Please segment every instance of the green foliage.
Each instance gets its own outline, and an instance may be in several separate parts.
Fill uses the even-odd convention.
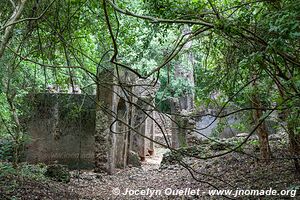
[[[244,150],[244,146],[242,146],[244,145],[240,146],[243,141],[244,141],[243,138],[239,138],[235,139],[230,142],[231,146],[231,149],[236,148],[238,146],[240,147],[236,149],[236,152],[243,152]]]
[[[0,178],[5,177],[20,176],[18,177],[28,178],[34,180],[46,180],[45,174],[46,170],[46,166],[43,164],[38,164],[34,165],[23,163],[16,168],[9,162],[0,162],[0,169],[1,173],[0,174]]]
[[[41,163],[41,164],[32,165],[30,164],[24,164],[20,166],[19,173],[22,177],[26,177],[35,180],[46,180],[46,178],[45,174],[47,169],[46,165]]]
[[[168,100],[172,97],[180,97],[187,94],[195,93],[197,106],[230,109],[232,105],[237,109],[251,108],[253,104],[253,97],[257,96],[261,103],[264,117],[268,109],[277,104],[279,112],[287,110],[288,116],[284,119],[290,129],[299,135],[299,102],[300,80],[299,72],[300,10],[300,2],[291,0],[273,1],[249,1],[229,0],[217,1],[195,0],[163,0],[159,1],[145,0],[121,0],[115,2],[121,9],[128,10],[136,14],[168,19],[168,23],[157,23],[118,13],[108,4],[108,16],[118,51],[117,61],[144,75],[159,67],[174,49],[177,40],[186,30],[194,32],[207,27],[190,23],[171,23],[177,20],[190,20],[209,23],[211,27],[205,31],[197,33],[190,38],[193,46],[183,49],[158,72],[161,86],[156,95],[156,103],[165,111],[169,110]],[[4,55],[0,59],[0,139],[5,138],[10,134],[17,137],[15,142],[22,143],[24,132],[15,116],[21,117],[31,115],[26,97],[33,93],[44,92],[47,84],[56,84],[65,89],[74,82],[91,93],[96,82],[95,75],[105,68],[115,67],[109,62],[113,53],[112,39],[107,27],[101,2],[94,0],[69,0],[65,1],[55,1],[39,20],[31,20],[16,24]],[[21,18],[36,18],[49,6],[49,1],[28,1]],[[9,1],[4,1],[1,12],[0,24],[5,24],[9,19],[13,9]],[[195,85],[174,73],[178,67],[191,72],[195,72]],[[242,112],[245,116],[240,124],[234,125],[244,131],[252,121],[251,111]],[[0,153],[1,159],[10,159],[11,144],[4,144]],[[78,116],[80,108],[74,106],[69,118]],[[215,130],[216,136],[225,125],[222,121]],[[189,55],[193,55],[193,62],[189,61]]]
[[[8,128],[10,128],[11,119],[10,118],[10,112],[9,107],[6,100],[5,101],[5,96],[0,90],[0,138],[2,138],[8,135]]]
[[[17,174],[17,170],[13,167],[11,163],[5,162],[0,162],[0,171],[1,171],[0,175],[1,179],[3,177],[15,175]]]
[[[228,144],[219,142],[212,142],[210,145],[210,149],[213,150],[217,151],[221,151],[225,150],[229,147],[230,147]]]
[[[250,140],[249,143],[250,144],[256,149],[259,149],[259,140]]]
[[[52,165],[49,165],[45,173],[46,176],[56,181],[68,183],[69,182],[71,177],[70,173],[66,167],[62,165],[56,164]]]
[[[14,153],[15,144],[14,143],[12,140],[5,139],[1,139],[0,142],[0,161],[13,161]]]
[[[154,11],[154,16],[162,17],[167,18],[173,18],[174,16],[181,17],[185,17],[186,15],[196,17],[202,16],[201,13],[204,12],[207,5],[207,1],[199,0],[194,0],[190,1],[180,0],[171,1],[171,0],[158,1],[144,0],[145,4],[145,8],[150,11],[151,10],[152,12],[147,14],[152,14],[152,16]]]
[[[217,126],[212,130],[211,136],[217,138],[219,137],[221,133],[228,124],[226,120],[227,119],[221,118],[218,120]]]
[[[240,132],[247,132],[245,131],[249,130],[249,127],[246,125],[245,120],[246,122],[249,121],[249,120],[242,119],[242,120],[236,123],[232,124],[232,128],[233,128],[239,131]]]

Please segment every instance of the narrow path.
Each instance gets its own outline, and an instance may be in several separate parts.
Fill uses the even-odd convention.
[[[229,154],[215,159],[207,160],[197,160],[193,159],[189,161],[195,170],[201,172],[200,174],[194,173],[196,180],[192,177],[188,170],[183,167],[176,164],[170,165],[163,169],[159,168],[162,156],[167,150],[162,148],[158,148],[153,156],[148,157],[141,168],[132,167],[121,170],[112,175],[96,174],[91,171],[85,171],[77,178],[73,177],[70,184],[68,184],[68,190],[73,192],[79,195],[81,199],[138,199],[136,200],[144,199],[200,199],[205,200],[220,199],[220,196],[208,196],[209,190],[214,189],[207,182],[221,189],[232,189],[236,188],[247,189],[259,188],[264,189],[275,188],[278,190],[287,189],[300,184],[297,178],[296,180],[293,173],[293,165],[291,161],[283,162],[280,160],[273,160],[269,164],[259,163],[254,159],[242,154],[236,153]],[[144,196],[138,195],[129,195],[125,192],[129,190],[137,191],[158,190],[165,191],[166,189],[179,190],[191,189],[192,190],[200,190],[200,195],[186,196],[182,198],[175,196],[158,195],[150,197],[149,194]],[[278,157],[282,157],[286,156],[284,149],[276,149],[280,146],[276,143],[274,153]],[[250,146],[249,153],[256,154],[255,149]],[[272,197],[272,199],[283,199],[279,196],[277,197]],[[218,179],[208,176],[212,175],[219,178]],[[121,193],[118,195],[114,194],[116,191]],[[125,193],[128,195],[123,195]]]
[[[300,182],[295,175],[292,160],[273,160],[269,163],[260,163],[255,159],[250,158],[244,154],[234,153],[230,154],[210,160],[189,160],[192,167],[200,173],[194,173],[197,179],[196,181],[186,169],[176,164],[170,165],[162,169],[158,167],[163,154],[167,149],[157,149],[156,153],[153,157],[148,157],[141,168],[132,167],[121,170],[112,175],[94,173],[93,171],[83,171],[78,175],[77,171],[72,171],[72,178],[70,183],[66,184],[52,181],[40,182],[39,181],[19,180],[17,189],[6,194],[1,196],[1,191],[5,191],[7,188],[0,184],[0,199],[12,199],[5,197],[14,196],[18,196],[22,199],[75,199],[98,200],[105,200],[114,199],[121,200],[134,199],[138,200],[151,199],[157,199],[161,200],[170,199],[199,199],[204,200],[225,199],[218,196],[209,196],[209,190],[215,189],[205,182],[207,182],[220,189],[261,189],[266,190],[270,189],[283,190],[295,188],[299,188]],[[189,189],[194,190],[200,190],[199,194],[190,196],[162,195],[158,195],[150,196],[149,194],[145,195],[123,195],[127,190],[140,191],[156,190],[165,191],[169,189],[173,191]],[[275,157],[281,158],[287,157],[286,148],[281,148],[279,143],[275,143],[272,147]],[[264,195],[261,199],[290,199],[288,196],[274,196],[267,198]],[[249,152],[254,155],[259,153],[250,145]],[[5,185],[9,185],[10,181],[6,179],[1,181],[5,181]],[[206,175],[212,175],[219,178],[214,178]],[[15,184],[12,179],[10,184]],[[294,199],[300,199],[299,195]],[[246,197],[240,199],[250,199]],[[114,194],[117,191],[119,195]]]
[[[152,170],[159,169],[161,161],[162,161],[163,155],[164,153],[168,152],[168,149],[159,147],[155,149],[154,155],[146,157],[146,159],[142,164],[142,168],[145,172],[146,171]]]

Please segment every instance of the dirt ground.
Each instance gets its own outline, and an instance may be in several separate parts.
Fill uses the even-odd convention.
[[[104,199],[102,200],[111,199],[227,199],[228,197],[234,199],[292,199],[291,195],[259,196],[248,196],[244,195],[232,196],[210,196],[209,191],[215,189],[230,189],[234,192],[237,190],[271,190],[297,190],[300,186],[299,178],[294,171],[293,163],[288,157],[285,146],[277,143],[272,145],[273,159],[268,163],[259,162],[255,157],[259,153],[256,148],[250,145],[242,151],[255,156],[250,158],[249,155],[238,153],[233,153],[213,159],[207,160],[201,160],[193,158],[185,158],[184,161],[192,168],[188,168],[175,164],[169,165],[162,169],[159,168],[162,155],[167,149],[157,149],[155,155],[147,159],[143,164],[142,168],[133,167],[117,171],[114,175],[98,174],[91,171],[72,171],[72,180],[67,184],[50,181],[39,182],[28,180],[14,180],[8,177],[4,180],[0,180],[5,185],[5,189],[0,187],[0,199],[78,199]],[[189,188],[198,191],[197,194],[189,195],[166,195],[166,191],[184,191]],[[151,196],[149,191],[162,191]],[[122,195],[128,190],[132,191],[128,195]],[[149,192],[144,196],[141,191]],[[13,187],[13,184],[18,184],[18,187]],[[293,199],[300,199],[298,195]],[[140,194],[134,195],[137,190]],[[214,151],[215,155],[220,151]],[[12,188],[10,192],[8,188]]]

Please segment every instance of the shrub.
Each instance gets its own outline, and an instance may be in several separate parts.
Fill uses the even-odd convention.
[[[0,161],[11,162],[13,161],[14,149],[14,145],[15,145],[13,141],[8,139],[4,139],[0,140]]]

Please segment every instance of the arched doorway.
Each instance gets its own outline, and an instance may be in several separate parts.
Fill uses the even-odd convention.
[[[115,144],[115,153],[114,151],[115,157],[115,166],[118,168],[123,168],[126,166],[127,156],[128,136],[128,128],[125,123],[129,122],[128,121],[128,111],[125,100],[121,97],[120,99],[117,106],[117,120],[116,125]]]

